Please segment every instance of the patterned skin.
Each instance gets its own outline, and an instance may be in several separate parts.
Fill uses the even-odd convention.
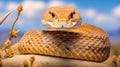
[[[104,61],[109,57],[110,51],[110,42],[107,33],[103,30],[102,29],[92,25],[83,23],[81,22],[81,18],[79,13],[72,7],[67,7],[63,8],[59,7],[51,7],[43,14],[42,19],[41,21],[43,25],[47,28],[48,28],[48,31],[42,30],[31,30],[25,33],[19,42],[14,45],[11,47],[13,51],[14,54],[35,54],[46,55],[58,57],[72,58],[77,59],[91,61],[100,62]]]

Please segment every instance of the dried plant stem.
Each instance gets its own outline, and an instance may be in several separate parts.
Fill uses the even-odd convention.
[[[14,38],[18,36],[18,33],[16,36],[14,29],[14,27],[16,23],[17,22],[20,15],[20,12],[18,12],[17,18],[15,20],[12,26],[12,28],[10,32],[10,35],[8,39],[9,40],[11,41],[13,37]],[[6,49],[5,50],[6,54],[10,57],[11,56],[14,56],[10,54],[12,53],[8,53],[10,52]],[[9,45],[7,47],[11,46],[10,45],[10,43],[5,45]]]
[[[28,60],[24,60],[22,66],[23,67],[29,67],[29,65],[27,61]]]
[[[31,56],[29,60],[30,60],[30,67],[32,67],[34,60],[35,62],[35,57],[33,56]]]
[[[7,17],[11,14],[13,10],[12,11],[8,11],[0,20],[0,25],[5,21]]]
[[[13,34],[14,32],[14,27],[16,23],[17,22],[20,15],[20,12],[18,12],[17,18],[15,20],[12,26],[11,32],[9,33]],[[12,40],[13,36],[11,35],[10,34],[9,40]]]
[[[14,27],[19,18],[20,14],[22,10],[22,5],[20,4],[17,9],[18,13],[16,18],[13,24],[11,29],[9,38],[8,39],[5,43],[5,46],[1,49],[5,50],[5,52],[8,57],[12,57],[13,55],[12,51],[9,49],[9,47],[11,43],[12,38],[16,38],[18,36],[19,32],[19,30],[15,31]]]

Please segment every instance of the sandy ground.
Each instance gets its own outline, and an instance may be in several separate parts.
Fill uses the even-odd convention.
[[[34,64],[37,63],[39,63],[41,67],[113,67],[102,63],[91,62],[79,60],[72,59],[68,59],[55,57],[46,56],[36,55],[17,55],[11,58],[8,58],[2,59],[2,66],[5,67],[21,67],[23,63],[24,60],[27,60],[30,65],[29,57],[30,58],[32,56],[36,57],[35,58]]]

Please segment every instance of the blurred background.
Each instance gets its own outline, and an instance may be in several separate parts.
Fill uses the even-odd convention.
[[[73,0],[11,0],[13,1],[7,0],[0,0],[0,18],[2,18],[2,17],[6,12],[10,10],[15,10],[12,13],[2,25],[0,25],[0,44],[4,44],[4,43],[7,39],[9,36],[9,32],[11,28],[12,24],[16,17],[17,13],[17,11],[15,9],[17,8],[18,4],[22,3],[23,7],[23,10],[21,14],[18,22],[16,23],[15,28],[21,31],[19,37],[13,40],[13,43],[17,42],[26,31],[35,29],[40,30],[45,30],[41,23],[41,17],[44,12],[45,11],[51,6],[74,6],[79,13],[80,13],[82,17],[82,21],[85,23],[91,24],[96,26],[100,27],[108,32],[112,45],[120,45],[120,0],[75,0],[77,1]]]

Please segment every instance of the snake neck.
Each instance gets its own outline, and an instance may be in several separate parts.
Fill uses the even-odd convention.
[[[50,31],[62,31],[71,32],[78,33],[89,36],[89,35],[92,36],[90,35],[94,36],[98,36],[103,37],[109,36],[107,34],[107,32],[100,28],[90,24],[82,23],[77,26],[69,29],[47,29]]]

